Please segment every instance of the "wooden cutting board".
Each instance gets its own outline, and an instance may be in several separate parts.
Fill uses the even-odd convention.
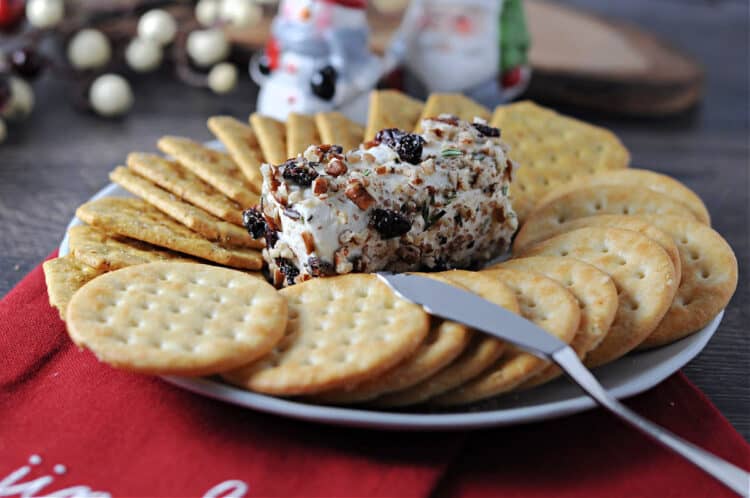
[[[695,105],[702,95],[703,70],[693,59],[650,34],[628,24],[598,16],[550,1],[526,0],[525,7],[533,44],[529,56],[533,71],[532,81],[525,96],[538,100],[619,114],[656,117],[679,113]],[[371,5],[368,13],[372,31],[371,42],[375,51],[382,53],[401,18],[399,11],[386,14],[377,10]],[[261,25],[245,31],[236,31],[231,33],[234,40],[250,48],[262,47],[269,33],[270,16]]]

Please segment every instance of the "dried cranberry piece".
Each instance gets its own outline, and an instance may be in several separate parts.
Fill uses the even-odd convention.
[[[412,224],[407,217],[397,211],[377,208],[372,210],[370,217],[370,225],[378,231],[382,239],[388,239],[400,236],[408,232],[411,228]]]
[[[299,269],[287,258],[276,258],[275,262],[279,269],[286,277],[288,285],[294,285],[295,279],[300,273]]]
[[[4,110],[3,109],[10,101],[12,97],[12,90],[11,90],[9,78],[5,77],[4,75],[0,74],[0,111]]]
[[[270,249],[272,249],[275,245],[278,240],[278,232],[273,230],[268,229],[265,233],[265,237],[266,247]]]
[[[375,140],[388,146],[396,152],[403,161],[413,164],[419,164],[421,161],[421,157],[423,149],[424,140],[420,135],[408,133],[396,128],[382,129],[376,135]]]
[[[11,52],[10,59],[11,66],[16,73],[21,76],[28,79],[32,79],[38,76],[42,69],[44,64],[43,58],[39,55],[37,51],[30,47],[23,47]]]
[[[291,181],[301,186],[310,186],[313,180],[318,177],[318,174],[313,167],[316,163],[300,162],[296,159],[290,159],[281,165],[283,178]]]
[[[500,137],[500,129],[493,127],[480,123],[472,123],[472,125],[481,135],[489,137]]]
[[[332,263],[320,260],[318,257],[310,257],[307,262],[310,268],[311,274],[316,277],[331,275],[335,273],[334,267]]]
[[[267,229],[267,225],[263,215],[258,208],[251,208],[243,211],[243,224],[249,233],[254,239],[258,239],[266,235]]]

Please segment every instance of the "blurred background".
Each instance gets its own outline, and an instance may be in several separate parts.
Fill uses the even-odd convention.
[[[312,0],[288,0],[289,10],[271,25],[279,7],[275,2],[248,0],[157,1],[107,0],[0,0],[0,296],[56,248],[76,207],[108,183],[108,172],[134,150],[153,150],[160,135],[173,134],[208,140],[207,117],[223,113],[245,119],[266,98],[266,110],[283,113],[291,106],[346,106],[373,85],[398,87],[417,95],[436,90],[465,91],[490,106],[508,99],[528,98],[615,131],[632,153],[632,165],[666,172],[700,193],[715,220],[715,228],[729,240],[740,259],[740,286],[719,333],[701,356],[685,369],[745,437],[750,439],[750,382],[748,373],[750,302],[745,270],[748,266],[748,141],[749,9],[747,0],[559,0],[553,1],[423,0],[437,5],[431,15],[407,15],[408,1],[331,0],[329,12],[316,23],[332,40],[334,73],[319,69],[304,75],[304,54],[317,48],[290,15]],[[272,89],[303,88],[305,93],[281,99]],[[291,66],[279,52],[279,44],[296,48]],[[294,69],[295,79],[282,80],[278,67]],[[385,55],[387,70],[366,61]],[[370,28],[370,40],[361,39],[365,22]],[[247,67],[255,68],[255,82]]]

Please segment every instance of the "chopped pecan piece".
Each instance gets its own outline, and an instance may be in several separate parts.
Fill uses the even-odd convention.
[[[309,254],[315,251],[315,241],[313,235],[307,231],[301,232],[301,236],[305,245],[306,250],[307,254]]]
[[[335,158],[328,163],[325,168],[326,173],[332,176],[336,177],[346,173],[347,171],[347,167],[343,161],[337,158]]]
[[[362,210],[366,210],[374,204],[375,200],[372,196],[366,189],[361,182],[354,180],[350,182],[345,191],[345,195]]]
[[[313,190],[314,194],[319,195],[324,194],[328,192],[328,181],[323,177],[319,177],[314,180],[313,185]]]

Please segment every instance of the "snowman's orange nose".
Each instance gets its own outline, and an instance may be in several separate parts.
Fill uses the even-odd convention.
[[[311,17],[311,13],[309,8],[305,7],[306,8],[302,8],[299,12],[299,18],[304,21],[308,21]]]

